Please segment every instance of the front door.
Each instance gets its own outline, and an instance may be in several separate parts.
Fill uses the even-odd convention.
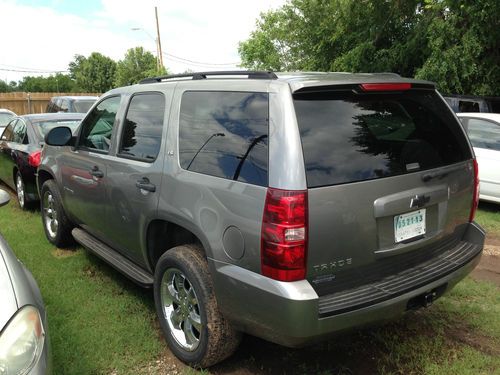
[[[146,253],[141,251],[145,245],[146,228],[149,221],[155,217],[159,200],[166,132],[166,103],[170,103],[172,93],[142,92],[131,97],[117,141],[118,145],[116,155],[107,161],[107,196],[106,215],[108,226],[107,238],[112,246],[116,248],[126,256],[141,265],[145,265],[147,261],[142,254]]]
[[[103,99],[83,120],[77,143],[73,150],[61,154],[61,169],[63,192],[63,197],[66,209],[73,220],[83,228],[101,239],[106,231],[105,215],[107,202],[105,193],[107,179],[106,172],[106,161],[108,157],[116,115],[120,104],[120,96],[114,96]]]

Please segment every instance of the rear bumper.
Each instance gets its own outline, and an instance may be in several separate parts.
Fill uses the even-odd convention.
[[[282,345],[296,347],[326,338],[335,333],[379,321],[396,317],[406,311],[424,296],[434,295],[436,297],[449,290],[475,268],[481,257],[484,241],[484,232],[476,223],[470,224],[462,241],[449,251],[451,256],[441,256],[404,272],[412,275],[399,274],[355,289],[319,297],[307,280],[295,282],[279,282],[235,266],[213,261],[211,265],[219,307],[226,317],[233,322],[238,329],[251,334]]]

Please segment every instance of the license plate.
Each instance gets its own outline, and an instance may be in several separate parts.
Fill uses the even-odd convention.
[[[400,215],[394,216],[394,223],[395,241],[396,243],[400,242],[416,237],[420,236],[426,233],[426,209],[420,209],[420,210]]]

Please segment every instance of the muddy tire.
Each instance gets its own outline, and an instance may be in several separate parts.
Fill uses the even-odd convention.
[[[160,323],[168,345],[172,352],[184,362],[194,367],[204,368],[212,366],[230,356],[237,348],[241,340],[241,336],[222,315],[218,308],[211,277],[209,273],[207,261],[201,249],[194,245],[186,245],[173,248],[167,251],[159,260],[155,270],[154,285],[154,292],[155,304]]]
[[[42,186],[40,199],[41,203],[41,214],[43,227],[47,238],[51,243],[58,247],[65,247],[73,244],[73,238],[71,234],[73,226],[67,217],[64,211],[61,198],[56,183],[52,180],[48,180]]]

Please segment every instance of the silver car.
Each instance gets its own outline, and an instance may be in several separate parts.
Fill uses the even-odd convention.
[[[7,243],[0,234],[0,365],[0,374],[16,375],[21,374],[46,374],[50,372],[50,362],[46,312],[40,291],[32,275],[15,256]],[[0,206],[7,204],[9,200],[9,194],[3,190],[0,190]]]
[[[150,78],[137,85],[115,89],[103,95],[84,118],[75,137],[69,128],[54,128],[47,136],[36,180],[40,191],[42,219],[47,239],[58,248],[75,240],[141,285],[153,288],[159,322],[171,351],[187,363],[205,368],[224,359],[237,348],[242,331],[286,346],[301,346],[362,325],[397,316],[408,310],[429,305],[469,273],[480,260],[485,232],[473,221],[478,199],[477,165],[472,148],[460,123],[431,83],[384,74],[233,72],[203,72],[183,75]]]

